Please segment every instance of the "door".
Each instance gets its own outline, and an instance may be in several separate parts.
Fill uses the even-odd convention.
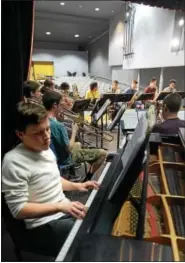
[[[33,77],[35,80],[39,80],[46,79],[48,77],[54,76],[54,63],[52,62],[37,61],[33,61],[32,63],[33,73]]]

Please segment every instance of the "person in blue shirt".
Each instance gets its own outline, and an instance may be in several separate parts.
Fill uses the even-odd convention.
[[[91,165],[88,173],[86,177],[87,180],[90,180],[95,172],[97,171],[104,162],[106,158],[107,154],[105,150],[101,149],[82,149],[80,143],[75,141],[78,130],[78,125],[73,123],[71,138],[69,139],[68,135],[67,130],[64,124],[60,122],[56,119],[58,115],[62,111],[61,107],[62,103],[62,96],[59,92],[52,91],[46,92],[43,96],[42,101],[43,99],[43,104],[47,111],[50,123],[51,137],[52,144],[55,150],[55,154],[59,165],[65,165],[69,164],[73,161],[79,163],[87,162]]]

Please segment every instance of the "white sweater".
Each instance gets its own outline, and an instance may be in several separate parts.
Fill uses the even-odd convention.
[[[57,166],[55,157],[53,153],[50,149],[39,153],[31,151],[25,148],[23,144],[19,144],[18,146],[6,154],[3,161],[2,170],[2,190],[5,194],[5,199],[12,214],[15,217],[27,202],[38,203],[53,203],[60,202],[65,200],[68,201],[63,192],[61,182],[60,173]],[[37,227],[55,219],[57,219],[64,215],[63,213],[55,213],[57,214],[42,217],[38,218],[29,219],[25,219],[26,227],[31,228]]]

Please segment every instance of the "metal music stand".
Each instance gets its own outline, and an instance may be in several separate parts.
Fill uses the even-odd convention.
[[[164,98],[168,95],[172,93],[172,92],[161,92],[158,96],[156,100],[164,100]],[[179,92],[173,92],[178,94],[182,97],[183,100],[185,97],[185,92],[177,91]]]
[[[145,93],[141,94],[137,99],[136,97],[136,101],[143,101],[152,99],[154,95],[154,93]]]
[[[118,125],[117,138],[117,149],[119,149],[120,135],[120,122],[122,117],[125,112],[126,108],[126,106],[127,105],[123,104],[115,117],[112,123],[108,126],[108,130],[111,131],[113,130],[116,125]]]
[[[86,109],[87,111],[87,109],[89,105],[91,100],[89,99],[79,99],[75,101],[71,110],[76,113],[83,113]]]
[[[113,103],[118,103],[120,102],[125,103],[131,100],[133,96],[133,94],[113,94],[107,93],[106,95],[105,93],[101,99],[100,98],[99,105],[102,105],[98,112],[95,114],[94,115],[94,119],[97,123],[101,118],[101,128],[103,134],[103,116],[106,112],[108,107]],[[103,136],[101,139],[101,147],[103,147]],[[103,106],[102,104],[103,102]]]

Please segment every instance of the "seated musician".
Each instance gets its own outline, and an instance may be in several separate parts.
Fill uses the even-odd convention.
[[[107,112],[108,110],[108,115],[110,120],[109,122],[111,123],[115,117],[120,108],[120,104],[118,103],[113,103],[109,108],[108,106]],[[115,79],[112,83],[111,93],[118,94],[120,94],[121,91],[118,85],[118,81],[116,80]]]
[[[32,100],[40,101],[41,99],[40,85],[39,83],[35,81],[29,80],[24,83],[23,90],[23,94],[25,98],[34,99]]]
[[[112,93],[119,94],[120,94],[121,90],[120,92],[120,89],[118,85],[118,81],[116,80],[114,80],[112,84]]]
[[[146,89],[145,87],[144,93],[152,93],[154,94],[152,99],[151,100],[147,100],[145,103],[145,107],[149,107],[151,104],[155,104],[156,100],[155,100],[157,96],[158,92],[157,84],[157,80],[156,78],[152,78],[152,80],[151,80],[149,85]]]
[[[73,99],[80,99],[80,97],[77,85],[75,84],[72,85],[73,93]]]
[[[85,99],[91,99],[92,101],[96,99],[99,99],[100,98],[100,94],[98,90],[98,83],[96,82],[94,82],[90,84],[90,90],[87,91],[85,97]]]
[[[178,132],[178,128],[181,127],[185,127],[185,121],[178,118],[178,112],[180,109],[182,101],[182,99],[180,95],[176,93],[172,93],[172,94],[167,95],[163,101],[162,110],[162,115],[164,120],[165,121],[160,124],[155,125],[152,132],[156,133],[169,134],[177,134]]]
[[[64,191],[70,191],[77,190],[82,192],[86,191],[90,188],[98,188],[97,183],[92,181],[83,183],[75,183],[68,181],[61,177],[57,165],[55,156],[49,147],[50,143],[50,132],[49,121],[46,110],[38,104],[22,102],[18,104],[16,122],[16,134],[22,142],[12,150],[5,155],[2,165],[2,191],[4,194],[5,200],[14,218],[24,221],[26,229],[20,232],[20,238],[27,248],[35,251],[39,251],[45,255],[56,257],[59,251],[71,229],[75,221],[75,218],[83,218],[86,213],[86,208],[81,202],[72,202],[65,197]]]
[[[138,89],[137,84],[138,86],[138,82],[137,80],[133,80],[130,88],[128,88],[125,92],[125,94],[130,94],[134,95],[137,91]],[[142,104],[139,102],[132,102],[132,99],[129,103],[128,101],[128,106],[132,107],[130,108],[136,108],[134,107],[139,106]]]
[[[106,151],[102,149],[82,149],[80,143],[75,143],[75,138],[79,127],[75,124],[72,128],[72,134],[70,140],[69,139],[65,126],[61,123],[56,120],[56,116],[57,116],[59,111],[61,111],[60,105],[62,104],[62,95],[58,93],[54,92],[46,92],[43,97],[43,104],[47,110],[50,122],[51,135],[51,139],[56,151],[58,163],[62,165],[71,163],[71,157],[74,162],[79,163],[88,162],[91,166],[88,173],[86,178],[91,179],[93,175],[100,167],[104,163],[106,156]]]
[[[48,91],[53,90],[55,89],[55,85],[53,81],[48,79],[47,78],[44,82],[44,84],[42,88],[41,89],[41,93],[43,94]]]
[[[176,80],[175,79],[171,79],[169,83],[169,86],[164,89],[163,92],[176,92],[177,91],[176,88]]]
[[[68,83],[64,82],[60,85],[60,89],[62,94],[62,103],[63,107],[69,110],[71,110],[71,109],[73,105],[73,100],[69,98],[69,93],[70,87]]]

